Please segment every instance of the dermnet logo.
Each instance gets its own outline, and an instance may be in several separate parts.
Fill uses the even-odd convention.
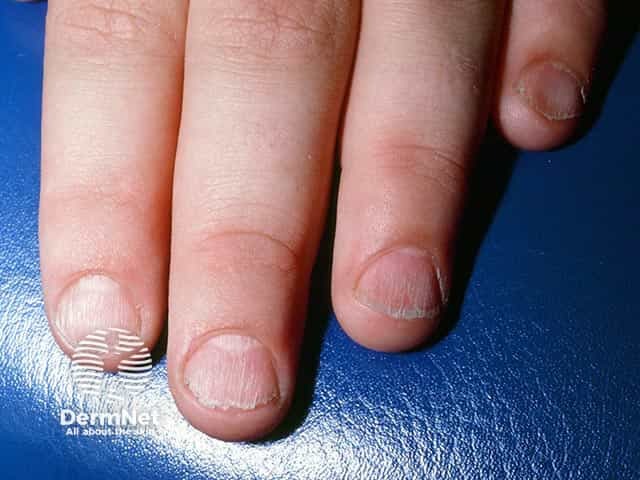
[[[143,411],[127,408],[138,395],[144,391],[150,381],[152,370],[152,358],[149,349],[139,337],[133,333],[119,328],[97,329],[80,341],[74,350],[71,362],[71,375],[74,387],[83,405],[97,405],[107,411],[93,411],[96,407],[85,410],[62,409],[60,413],[60,425],[65,427],[65,436],[103,436],[141,434],[158,424],[157,411]],[[105,368],[105,358],[117,363],[117,371],[108,373]]]
[[[97,397],[104,396],[109,400],[124,401],[127,393],[131,395],[139,394],[147,384],[151,375],[152,359],[149,350],[138,336],[126,330],[117,328],[111,328],[106,330],[97,330],[80,341],[74,352],[72,359],[71,371],[74,384],[80,393],[84,395]],[[103,359],[110,355],[124,357],[118,362],[117,373],[121,380],[112,385],[107,385]],[[113,350],[109,348],[109,344],[113,346]]]

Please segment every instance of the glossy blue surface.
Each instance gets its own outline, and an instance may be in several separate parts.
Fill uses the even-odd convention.
[[[463,239],[458,301],[438,342],[401,356],[374,353],[352,343],[327,312],[325,285],[326,258],[321,260],[304,351],[298,397],[285,426],[264,443],[230,444],[209,438],[189,426],[176,411],[167,386],[164,358],[155,365],[152,385],[140,400],[161,410],[163,423],[154,433],[143,437],[81,438],[66,437],[57,416],[61,408],[75,405],[67,360],[48,334],[39,282],[37,239],[39,130],[44,3],[29,5],[2,2],[0,6],[0,479],[51,478],[167,479],[172,478],[393,478],[640,479],[640,254],[640,157],[638,150],[640,131],[640,41],[632,45],[592,131],[575,144],[552,153],[518,154],[493,141],[485,147]]]

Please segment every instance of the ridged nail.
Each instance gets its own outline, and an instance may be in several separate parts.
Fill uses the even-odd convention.
[[[557,62],[539,62],[530,65],[524,69],[515,87],[516,91],[527,103],[534,110],[549,120],[561,121],[576,118],[582,115],[587,100],[586,87],[576,74],[564,64]]]
[[[140,335],[140,322],[138,313],[130,301],[121,285],[112,279],[104,275],[88,275],[81,278],[67,288],[59,301],[55,317],[55,323],[59,332],[71,346],[74,346],[88,335],[100,329],[117,328],[126,330],[136,335]]]
[[[208,408],[251,410],[271,402],[279,398],[280,393],[271,353],[264,345],[254,338],[235,334],[220,334],[211,337],[199,346],[187,361],[184,372],[185,383],[200,404]]]
[[[387,253],[374,261],[366,270],[360,278],[355,289],[355,297],[358,302],[378,313],[397,319],[407,320],[428,319],[436,317],[442,309],[442,298],[438,278],[430,256],[424,251],[413,248],[401,248]]]

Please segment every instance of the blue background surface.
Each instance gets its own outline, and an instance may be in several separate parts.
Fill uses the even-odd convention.
[[[327,251],[319,262],[301,368],[300,385],[291,415],[281,429],[264,442],[236,444],[212,440],[189,426],[178,414],[167,387],[164,358],[155,365],[152,386],[139,400],[162,411],[163,425],[145,437],[68,438],[58,423],[59,409],[76,406],[68,362],[48,334],[39,282],[37,231],[40,107],[43,27],[46,4],[27,5],[4,2],[0,4],[0,478],[158,478],[406,478],[639,479],[640,473],[640,189],[640,41],[633,43],[614,79],[612,73],[618,58],[608,58],[602,80],[614,82],[590,133],[571,146],[549,153],[519,154],[491,137],[483,149],[462,239],[456,301],[438,341],[407,354],[389,355],[368,351],[349,340],[329,313],[326,283]]]

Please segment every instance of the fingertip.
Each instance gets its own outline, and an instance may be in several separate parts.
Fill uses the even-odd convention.
[[[210,436],[226,441],[251,441],[263,438],[280,424],[289,409],[291,388],[287,368],[281,368],[269,348],[253,337],[237,332],[214,332],[196,340],[183,359],[170,362],[169,375],[169,384],[178,409],[195,428]]]
[[[570,140],[577,130],[587,105],[587,81],[582,79],[563,63],[550,60],[531,62],[516,76],[504,80],[494,114],[494,120],[498,129],[507,140],[517,147],[528,150],[546,150],[558,147]]]
[[[351,303],[335,302],[334,312],[343,329],[352,340],[364,347],[375,351],[392,353],[407,351],[422,345],[435,334],[440,322],[440,313],[429,318],[422,318],[409,321],[395,318],[372,311],[355,302]]]
[[[156,292],[154,288],[129,288],[129,279],[121,275],[108,274],[102,271],[90,271],[72,275],[66,282],[63,276],[45,275],[45,303],[48,321],[55,341],[63,352],[73,360],[74,356],[87,348],[101,359],[103,369],[107,371],[116,371],[121,361],[134,352],[128,347],[145,348],[147,352],[154,347],[161,335],[164,323],[164,307],[161,293]]]
[[[528,150],[545,150],[555,148],[573,139],[578,131],[589,107],[589,94],[593,74],[605,29],[607,4],[602,0],[584,0],[580,2],[565,2],[514,0],[508,18],[497,78],[496,101],[493,115],[496,126],[513,145]]]
[[[380,318],[376,315],[364,314],[361,321],[352,321],[340,320],[348,317],[336,311],[336,315],[348,336],[361,346],[378,352],[395,353],[407,351],[419,347],[427,342],[435,333],[439,324],[438,318],[417,321],[410,325],[396,319]]]
[[[335,314],[347,334],[355,341],[363,346],[377,351],[396,352],[408,350],[419,346],[434,334],[438,326],[447,301],[444,283],[433,258],[423,250],[412,247],[403,247],[381,252],[365,263],[355,281],[351,275],[335,280],[333,292]]]
[[[234,408],[225,410],[208,408],[199,403],[191,393],[185,390],[183,386],[170,381],[171,391],[178,409],[187,421],[196,429],[211,437],[228,442],[255,441],[263,439],[281,423],[288,410],[288,405],[276,403],[261,406],[250,411]]]

